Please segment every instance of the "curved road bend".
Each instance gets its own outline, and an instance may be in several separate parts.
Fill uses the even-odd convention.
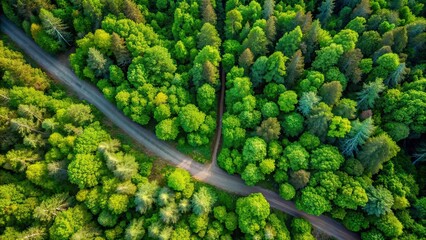
[[[85,99],[96,107],[117,126],[125,132],[136,141],[143,145],[158,156],[168,161],[172,164],[187,170],[197,179],[227,191],[242,195],[246,195],[256,192],[261,192],[265,197],[273,208],[297,217],[302,217],[310,221],[315,227],[329,235],[342,240],[360,239],[359,235],[347,230],[344,226],[328,217],[324,216],[312,216],[301,211],[297,210],[293,202],[282,200],[277,193],[258,187],[247,187],[239,177],[230,175],[215,165],[207,167],[182,154],[165,142],[158,140],[154,134],[135,123],[121,113],[115,106],[105,99],[98,89],[86,82],[79,79],[70,69],[66,67],[39,47],[18,28],[9,21],[4,16],[0,16],[0,30],[9,36],[23,51],[43,68],[47,72],[56,79],[71,88],[81,99]]]

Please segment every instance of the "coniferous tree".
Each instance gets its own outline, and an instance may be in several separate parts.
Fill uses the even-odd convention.
[[[269,41],[269,44],[272,48],[276,39],[277,29],[276,30],[277,18],[274,16],[270,16],[266,22],[265,32],[266,36]]]
[[[275,0],[266,0],[264,1],[263,10],[263,15],[264,19],[269,19],[273,14],[273,13],[275,6]]]
[[[238,61],[240,67],[244,68],[247,73],[253,63],[254,57],[254,56],[250,48],[246,48],[242,53],[239,58]]]
[[[209,45],[215,47],[215,48],[219,48],[221,44],[221,40],[217,31],[213,24],[208,23],[204,23],[198,35],[198,41],[197,45],[199,49],[203,49],[205,46]]]
[[[290,60],[287,65],[286,70],[287,74],[286,75],[285,81],[284,83],[286,87],[290,89],[293,88],[298,79],[300,78],[304,70],[304,58],[302,54],[302,51],[300,49],[295,52]]]
[[[130,53],[126,46],[125,40],[118,35],[116,32],[112,33],[111,41],[112,45],[111,44],[112,51],[116,59],[117,63],[117,65],[124,68],[128,66],[131,62],[132,61]]]
[[[268,41],[266,37],[266,35],[262,28],[256,26],[256,27],[252,28],[249,33],[247,37],[243,42],[243,47],[246,48],[250,48],[254,55],[257,57],[264,55],[267,53],[267,47]]]
[[[378,173],[384,163],[390,160],[391,158],[396,156],[400,149],[398,145],[385,133],[378,136],[368,139],[363,146],[361,150],[357,155],[358,159],[360,160],[364,167],[367,173],[374,174]]]
[[[385,89],[385,87],[383,83],[383,79],[379,78],[378,78],[373,82],[371,82],[363,85],[363,90],[357,93],[358,99],[358,108],[362,110],[365,110],[373,107],[376,99],[378,98],[380,93]]]
[[[136,3],[131,0],[124,0],[123,5],[124,3],[123,9],[124,7],[124,13],[126,16],[128,18],[132,20],[137,23],[144,23],[145,21],[145,19],[138,7]]]
[[[382,186],[378,186],[376,187],[370,186],[367,190],[368,201],[366,205],[365,205],[363,209],[370,215],[374,215],[378,217],[392,211],[391,208],[394,203],[394,199],[391,192],[389,190]]]
[[[321,5],[318,9],[319,10],[319,14],[317,16],[323,26],[327,26],[326,25],[333,12],[334,8],[334,0],[324,0]]]
[[[299,104],[298,109],[305,117],[310,115],[312,109],[320,102],[321,98],[317,96],[318,95],[314,92],[310,91],[311,92],[306,92],[302,93],[302,95],[299,101]]]
[[[400,63],[395,71],[394,71],[386,78],[384,82],[387,86],[391,87],[395,87],[395,86],[403,81],[408,73],[410,72],[410,69],[406,67],[406,64],[404,63]]]
[[[353,9],[351,16],[351,18],[360,17],[368,18],[372,11],[371,10],[370,0],[361,0],[357,6]]]
[[[96,75],[99,76],[104,76],[108,71],[108,70],[110,63],[109,59],[103,55],[100,51],[95,48],[89,48],[87,61],[88,67],[94,71],[95,71]]]
[[[341,142],[341,149],[343,154],[349,156],[353,156],[353,154],[358,152],[358,147],[364,144],[369,137],[371,136],[375,129],[372,118],[370,117],[361,122],[358,120],[351,122],[352,127],[350,131],[346,136]]]
[[[69,46],[71,46],[70,42],[71,38],[71,34],[67,30],[68,26],[67,25],[63,23],[61,19],[56,17],[49,11],[45,9],[41,9],[40,12],[40,19],[43,27],[46,32],[47,33],[56,39],[58,40],[56,41],[62,42],[68,45]]]
[[[318,46],[318,38],[319,32],[321,28],[319,20],[315,20],[311,25],[309,29],[305,35],[304,33],[304,39],[302,51],[305,58],[305,63],[311,63],[313,59],[313,55]]]
[[[278,118],[269,118],[261,122],[261,127],[257,127],[257,131],[256,131],[258,136],[259,136],[266,140],[265,141],[269,142],[273,140],[277,140],[279,137],[281,128],[280,124],[277,119]]]
[[[201,5],[201,12],[203,20],[203,23],[209,23],[213,25],[216,25],[217,17],[215,11],[211,2],[211,0],[202,0]]]
[[[352,82],[357,83],[361,80],[362,72],[360,68],[359,69],[360,60],[361,62],[363,56],[361,50],[357,48],[356,49],[350,50],[343,54],[339,61],[339,65],[340,69],[345,75],[346,77],[352,81]]]
[[[67,193],[60,193],[62,194],[57,194],[43,201],[39,206],[34,209],[34,217],[38,219],[43,222],[49,222],[53,221],[58,213],[65,210],[70,206],[69,197]]]
[[[134,202],[136,206],[136,210],[141,213],[145,213],[146,211],[150,210],[155,202],[155,197],[157,192],[159,188],[158,184],[154,181],[141,185],[136,193]]]

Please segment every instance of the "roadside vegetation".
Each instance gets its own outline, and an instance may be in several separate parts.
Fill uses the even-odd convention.
[[[0,40],[0,124],[0,238],[5,240],[20,239],[143,239],[240,239],[254,237],[265,238],[290,239],[290,235],[312,238],[310,223],[302,219],[291,218],[285,214],[271,211],[268,202],[260,193],[240,198],[195,181],[186,170],[165,166],[158,175],[151,175],[154,159],[128,145],[124,144],[108,133],[111,129],[101,124],[102,115],[94,113],[91,106],[69,97],[61,87],[57,86],[39,69],[31,67],[25,60],[22,54],[9,48]],[[28,71],[29,75],[20,74],[22,70]]]
[[[209,156],[216,125],[221,70],[226,72],[225,112],[223,118],[222,148],[218,157],[218,165],[230,174],[239,174],[246,184],[267,186],[280,194],[283,199],[295,202],[298,209],[314,215],[326,214],[343,223],[349,230],[361,233],[362,239],[426,239],[426,184],[425,179],[426,141],[426,60],[426,9],[424,0],[399,1],[365,0],[284,1],[264,0],[255,1],[235,0],[228,1],[204,0],[157,1],[131,0],[98,1],[92,0],[51,2],[42,0],[30,2],[2,0],[4,14],[21,27],[42,47],[53,54],[74,46],[77,50],[70,57],[71,66],[78,76],[96,85],[110,101],[136,122],[153,130],[159,139],[173,142],[184,153],[195,152],[200,161]],[[51,97],[67,97],[50,89],[50,82],[43,80],[42,72],[26,67],[18,67],[4,63],[5,89],[23,83],[40,91],[48,91]],[[93,129],[87,133],[104,136],[96,131],[104,131],[95,118],[69,121],[65,111],[57,120],[63,139],[68,137],[63,131],[84,136],[86,128]],[[110,152],[100,149],[98,145],[112,140],[106,137],[99,140],[81,161],[104,161],[108,170],[109,153],[117,159],[127,159],[127,153],[139,165],[138,155],[133,156],[129,148],[119,147]],[[36,132],[19,133],[23,143],[44,138],[41,121]],[[61,104],[34,105],[50,118],[56,116]],[[261,236],[268,229],[263,224],[254,232],[239,224],[239,229],[249,237]],[[21,99],[10,111],[21,119],[19,104],[32,105]],[[68,103],[79,111],[90,111],[89,107]],[[5,141],[8,150],[20,144]],[[89,187],[72,181],[81,189]],[[236,209],[227,207],[226,211],[240,211]],[[9,130],[11,138],[19,138]],[[94,141],[95,137],[86,137],[87,141]],[[171,172],[164,170],[165,179]],[[80,153],[78,148],[69,151]],[[34,124],[40,121],[33,117]],[[99,163],[97,168],[106,167]]]

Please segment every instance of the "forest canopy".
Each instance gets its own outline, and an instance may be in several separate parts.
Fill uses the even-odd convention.
[[[261,185],[275,191],[285,200],[294,201],[298,209],[313,215],[325,214],[341,222],[349,230],[360,233],[362,239],[421,239],[426,237],[426,179],[426,140],[426,9],[424,0],[325,0],[321,1],[237,0],[226,1],[206,0],[149,1],[145,0],[82,1],[28,1],[2,0],[3,13],[33,38],[38,45],[54,54],[76,47],[69,59],[72,68],[79,77],[96,85],[104,96],[135,122],[153,130],[159,139],[175,143],[179,149],[187,153],[197,152],[209,159],[215,137],[222,83],[225,90],[221,148],[217,160],[217,165],[230,174],[237,174],[249,185]],[[91,222],[90,212],[109,234],[98,234],[112,240],[127,231],[120,222],[127,206],[136,206],[140,214],[148,212],[149,220],[133,219],[128,226],[144,229],[147,235],[133,235],[162,239],[173,238],[172,230],[180,236],[216,237],[221,236],[276,239],[286,235],[296,239],[312,239],[310,225],[299,219],[291,221],[291,228],[282,227],[281,217],[271,214],[261,195],[256,194],[235,201],[231,207],[223,206],[210,188],[190,187],[188,173],[177,170],[165,173],[168,187],[153,184],[149,180],[150,160],[143,161],[127,147],[116,145],[87,105],[75,103],[54,87],[43,72],[24,63],[23,56],[3,46],[0,61],[2,82],[0,94],[3,120],[0,162],[7,182],[28,181],[51,192],[57,185],[54,181],[61,179],[79,190],[75,198],[79,203],[59,219],[66,219],[78,216],[81,226]],[[181,212],[178,195],[194,206],[187,220],[167,218]],[[132,184],[130,193],[113,193],[111,185]],[[184,221],[182,229],[160,228]],[[141,191],[160,196],[157,200],[141,195]],[[104,200],[100,206],[93,200],[96,196]],[[212,218],[212,230],[203,226]],[[241,206],[255,206],[262,209],[245,209]],[[16,229],[8,228],[7,233],[15,234]],[[68,191],[64,183],[61,193]],[[36,200],[25,204],[37,205]],[[185,193],[192,188],[195,194]],[[144,181],[150,182],[140,189]],[[15,172],[23,175],[17,179]],[[160,236],[160,229],[167,232]]]

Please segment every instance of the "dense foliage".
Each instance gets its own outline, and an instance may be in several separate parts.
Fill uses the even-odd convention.
[[[221,70],[226,72],[225,113],[223,117],[222,147],[217,164],[231,174],[239,174],[248,185],[267,184],[284,199],[294,201],[299,209],[314,215],[327,214],[340,221],[350,230],[360,232],[363,239],[421,239],[426,237],[426,190],[425,169],[426,67],[426,9],[424,0],[397,1],[367,0],[282,1],[276,0],[233,0],[229,1],[201,0],[156,1],[132,0],[30,1],[2,0],[2,8],[6,16],[19,25],[43,48],[54,53],[75,45],[77,49],[70,59],[74,71],[82,78],[96,84],[106,97],[136,122],[153,128],[158,138],[177,142],[181,149],[193,148],[208,155],[216,124],[216,110]],[[38,143],[44,139],[44,125],[50,131],[58,129],[78,135],[73,146],[65,133],[53,137],[61,139],[54,148],[68,147],[72,154],[71,168],[68,173],[70,182],[82,189],[104,187],[104,174],[118,181],[135,181],[129,176],[140,163],[137,157],[120,148],[109,151],[97,145],[110,137],[100,133],[93,117],[80,119],[68,112],[60,111],[60,103],[54,103],[54,112],[49,104],[39,106],[22,98],[9,101],[10,89],[0,96],[12,104],[11,127],[20,133],[21,140],[12,132],[6,132],[5,148]],[[260,230],[271,236],[279,231],[264,209],[257,211],[240,208],[254,200],[264,206],[256,194],[236,203],[235,212],[241,215],[238,221],[241,232],[255,238]],[[0,60],[8,86],[26,83],[40,92],[50,88],[43,73],[18,62],[23,58],[11,53],[9,58]],[[194,214],[208,214],[215,201],[207,189],[192,198]],[[187,191],[188,173],[177,171],[169,174],[167,193]],[[108,200],[98,211],[103,226],[113,225],[109,222],[124,209],[107,208]],[[309,239],[310,226],[297,219],[291,229],[295,239]],[[49,172],[48,167],[38,164],[28,178],[45,179],[39,172]],[[147,200],[157,210],[170,201],[167,194],[155,206],[153,197]],[[76,112],[90,113],[90,107],[67,103]],[[8,155],[21,154],[32,163],[33,153],[17,150]],[[41,110],[38,116],[30,117],[32,124],[22,113]],[[71,215],[80,216],[79,223],[89,222],[77,208]],[[23,171],[21,164],[3,164],[15,171]],[[34,90],[23,90],[25,96],[42,96]],[[126,202],[125,198],[116,194],[111,201]],[[38,120],[41,115],[48,114],[49,122]],[[145,204],[138,206],[139,211],[152,209]],[[135,221],[132,226],[147,225],[146,221]],[[57,152],[49,154],[61,158],[67,153]],[[223,215],[223,208],[218,208],[213,215]],[[197,201],[201,196],[207,196],[204,203]],[[194,216],[193,221],[201,222],[206,220]],[[83,169],[78,167],[88,164],[91,168]],[[58,99],[64,94],[52,93]],[[227,223],[216,218],[222,226]],[[196,232],[202,228],[190,227]],[[35,132],[30,129],[42,126]]]
[[[362,239],[381,239],[385,238],[418,239],[426,237],[425,223],[412,208],[424,197],[424,179],[411,163],[408,153],[417,156],[417,164],[425,160],[424,149],[415,154],[412,146],[421,143],[426,133],[424,111],[426,104],[424,82],[425,64],[426,38],[426,21],[421,16],[425,14],[424,1],[279,1],[267,0],[262,1],[226,1],[226,10],[223,67],[227,71],[225,109],[223,120],[223,145],[218,160],[218,165],[231,174],[239,173],[247,185],[268,184],[286,200],[294,200],[298,208],[313,215],[328,214],[341,221],[349,230],[363,232]]]
[[[0,40],[0,91],[1,95],[0,110],[0,140],[0,239],[94,239],[98,240],[127,239],[212,239],[269,238],[290,239],[289,227],[293,220],[284,214],[270,212],[269,204],[261,194],[254,194],[244,198],[238,198],[204,185],[193,180],[188,172],[182,169],[169,167],[158,169],[159,173],[151,174],[153,159],[112,137],[107,131],[112,130],[99,123],[100,118],[88,105],[66,96],[65,91],[55,86],[47,87],[52,84],[44,73],[26,63],[21,54],[8,48]],[[13,67],[27,69],[37,73],[38,81],[44,86],[43,90],[35,89],[33,79],[26,76],[15,76],[11,68],[3,63],[14,60]],[[262,223],[261,227],[253,221],[255,216]],[[309,224],[309,229],[304,231],[306,235],[312,237]]]

